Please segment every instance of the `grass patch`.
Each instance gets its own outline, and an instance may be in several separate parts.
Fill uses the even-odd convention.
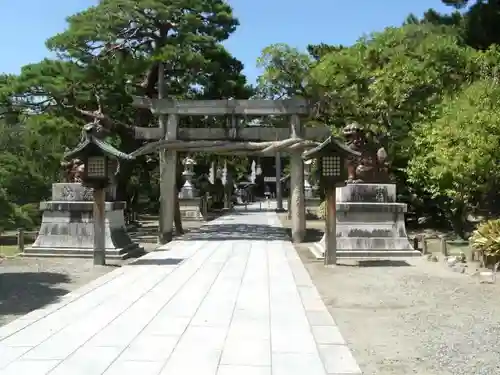
[[[15,245],[0,245],[0,256],[8,256],[8,257],[17,255],[19,252],[18,247]]]
[[[320,241],[323,235],[325,227],[325,221],[316,219],[306,219],[306,232],[304,240],[304,243],[307,243]],[[288,217],[288,213],[279,213],[278,216],[284,228],[286,228],[290,233],[291,229],[291,221]]]

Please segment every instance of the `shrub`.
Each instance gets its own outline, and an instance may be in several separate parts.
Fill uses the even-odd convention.
[[[326,201],[322,201],[318,207],[318,209],[317,214],[319,219],[325,219],[326,217]]]
[[[500,256],[500,219],[495,220],[489,220],[480,224],[478,227],[473,233],[470,239],[471,246],[476,250],[480,251],[484,256]]]
[[[9,201],[6,193],[4,188],[0,187],[0,232],[1,234],[4,230],[8,230],[15,226],[16,208],[14,204]]]
[[[0,233],[18,228],[23,228],[29,230],[33,229],[39,225],[41,216],[38,205],[34,204],[26,204],[21,206],[9,201],[8,197],[4,189],[0,188]]]
[[[23,226],[27,229],[32,229],[39,226],[41,222],[41,213],[39,209],[39,204],[29,203],[20,207],[21,215]]]

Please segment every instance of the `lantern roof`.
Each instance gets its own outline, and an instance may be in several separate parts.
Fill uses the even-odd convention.
[[[189,166],[198,164],[196,162],[196,161],[188,156],[182,160],[182,164],[185,165]]]
[[[330,136],[323,142],[314,148],[307,151],[308,152],[303,153],[302,157],[304,160],[308,160],[316,158],[327,155],[333,153],[339,153],[345,156],[355,156],[360,157],[361,153],[351,149],[346,145],[338,137]]]
[[[110,144],[96,137],[96,125],[92,123],[84,126],[80,143],[72,150],[65,153],[62,159],[69,159],[76,158],[84,154],[90,154],[99,150],[107,156],[117,159],[128,160],[133,160],[135,157],[120,151]]]

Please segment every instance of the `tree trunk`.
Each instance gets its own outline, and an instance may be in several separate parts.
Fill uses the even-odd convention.
[[[134,167],[135,161],[131,162],[120,162],[120,172],[118,176],[116,196],[116,199],[120,201],[126,201],[128,206],[130,203],[130,195],[127,189],[130,179],[134,171]],[[139,147],[139,144],[129,129],[117,128],[116,133],[120,139],[121,147],[121,151],[128,153],[133,151]]]
[[[134,208],[132,202],[132,196],[128,189],[129,182],[133,172],[133,166],[128,163],[123,163],[120,168],[120,172],[117,179],[115,201],[123,201],[126,203],[126,207],[124,211],[125,220],[128,225],[132,220],[132,214]]]
[[[460,201],[455,201],[450,211],[450,223],[455,234],[456,234],[462,239],[466,239],[467,219],[467,207],[465,203]]]

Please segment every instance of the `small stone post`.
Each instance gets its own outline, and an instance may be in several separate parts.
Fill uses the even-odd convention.
[[[24,246],[25,248],[24,239],[24,230],[23,228],[19,228],[18,230],[17,237],[17,245],[19,253],[25,252],[24,251]]]
[[[419,237],[417,236],[416,235],[413,239],[413,247],[415,250],[419,250]]]
[[[427,239],[422,234],[421,238],[422,248],[422,255],[426,255],[428,254]]]
[[[442,236],[440,244],[441,252],[443,256],[448,256],[448,251],[446,239],[447,238],[443,237]]]

